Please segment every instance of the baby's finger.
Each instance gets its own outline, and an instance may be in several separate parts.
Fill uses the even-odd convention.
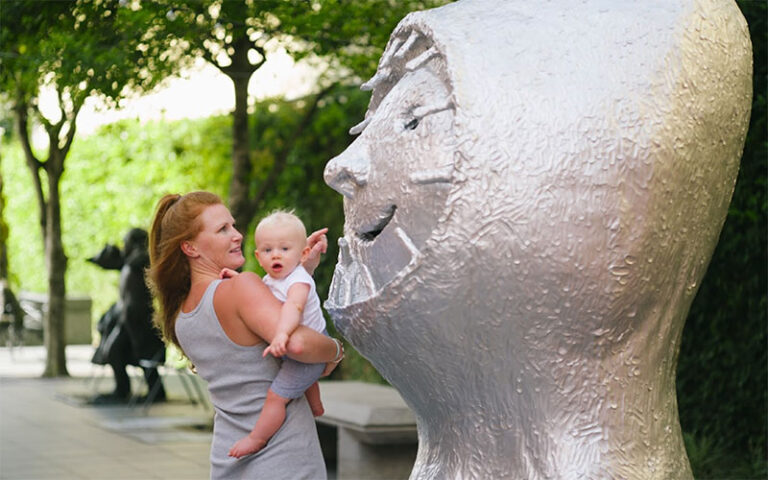
[[[327,244],[327,238],[325,238],[325,234],[328,232],[328,228],[323,228],[316,231],[309,235],[307,239],[308,244],[314,248],[315,246],[315,242],[323,243]]]
[[[327,240],[325,241],[318,241],[312,248],[312,253],[316,253],[323,254],[326,252],[327,248]]]

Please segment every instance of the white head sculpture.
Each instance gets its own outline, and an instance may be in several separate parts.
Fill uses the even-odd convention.
[[[360,137],[326,166],[326,182],[345,196],[345,232],[326,308],[345,337],[398,389],[417,416],[420,444],[412,478],[609,478],[662,479],[691,477],[678,420],[675,387],[677,357],[684,320],[715,247],[735,183],[751,105],[751,47],[745,21],[732,0],[587,0],[581,1],[465,0],[437,9],[409,14],[394,30],[375,77],[363,86],[374,90],[365,121],[353,129]]]

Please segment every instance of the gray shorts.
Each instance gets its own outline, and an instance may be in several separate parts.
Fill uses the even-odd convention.
[[[307,389],[319,379],[325,367],[325,363],[315,363],[311,364],[299,362],[291,359],[287,357],[283,357],[281,367],[271,385],[272,391],[284,398],[293,399],[301,397]]]

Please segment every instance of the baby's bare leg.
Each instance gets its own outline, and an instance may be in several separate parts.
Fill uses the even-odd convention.
[[[324,412],[324,408],[321,399],[319,386],[317,382],[314,382],[305,392],[305,396],[310,406],[312,412],[314,416],[321,416]]]
[[[263,408],[255,425],[249,435],[236,442],[229,452],[229,456],[239,458],[246,455],[256,453],[263,448],[284,422],[286,415],[286,406],[290,400],[280,396],[269,389],[267,395]]]

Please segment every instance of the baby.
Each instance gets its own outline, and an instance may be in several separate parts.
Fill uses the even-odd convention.
[[[301,324],[323,333],[327,333],[314,281],[301,264],[310,252],[306,242],[306,230],[301,220],[291,212],[276,211],[260,221],[255,230],[254,237],[256,247],[255,256],[266,272],[263,281],[283,304],[277,331],[270,345],[264,350],[263,357],[270,353],[276,357],[281,357],[286,354],[288,341],[292,332]],[[317,381],[325,368],[325,364],[305,364],[284,357],[281,368],[270,387],[261,413],[250,434],[236,442],[228,454],[237,458],[258,452],[278,430],[285,420],[287,404],[293,399],[305,395],[315,417],[324,413]],[[236,275],[235,271],[224,269],[221,274],[224,278]]]

